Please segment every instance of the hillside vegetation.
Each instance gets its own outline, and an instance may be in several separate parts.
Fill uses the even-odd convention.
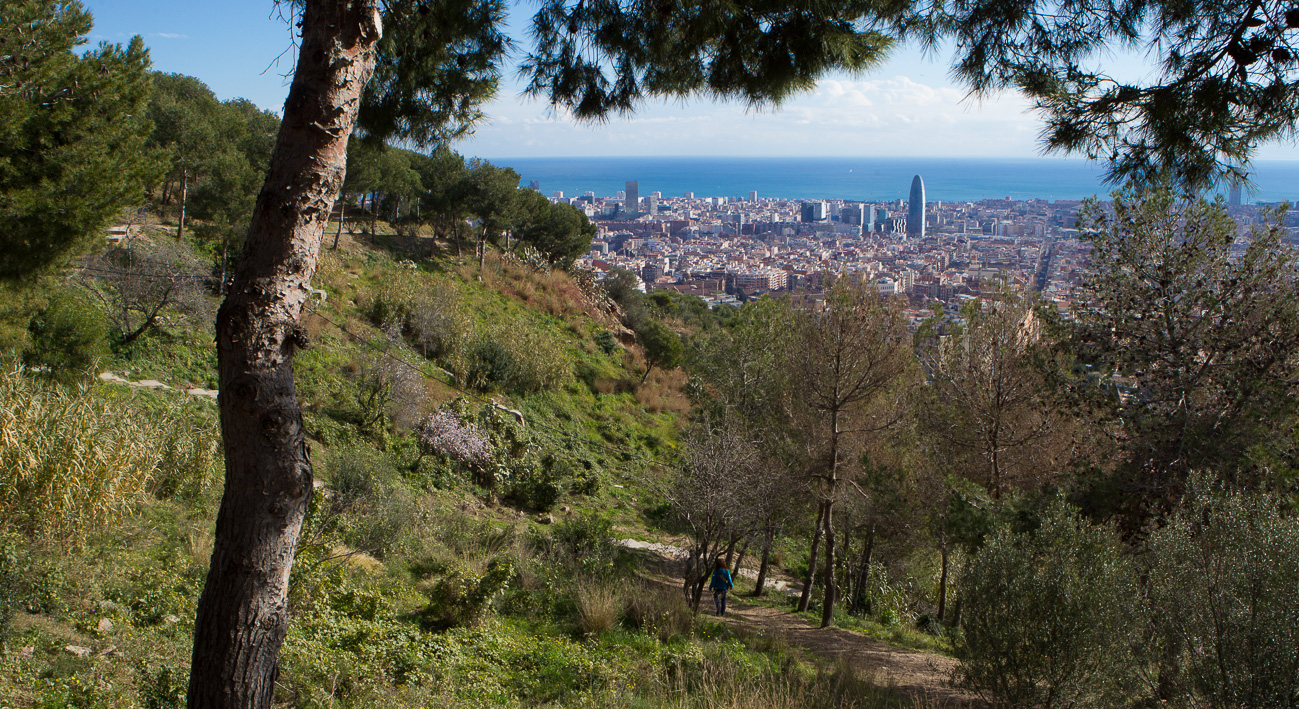
[[[639,290],[636,275],[617,269],[600,277],[575,265],[595,229],[580,211],[520,188],[512,170],[438,149],[427,154],[356,140],[304,316],[286,331],[315,483],[288,584],[289,629],[273,685],[276,704],[299,707],[448,706],[839,707],[924,705],[851,666],[804,654],[783,640],[701,615],[716,567],[731,568],[753,600],[894,643],[953,655],[961,696],[1000,707],[1295,706],[1299,703],[1299,521],[1298,517],[1299,283],[1282,209],[1243,235],[1221,205],[1150,186],[1087,202],[1080,226],[1091,255],[1066,312],[993,286],[958,312],[942,309],[913,329],[898,298],[883,297],[867,273],[825,273],[825,288],[712,311],[700,299]],[[0,703],[12,707],[170,707],[184,705],[197,603],[209,569],[226,460],[251,449],[222,445],[212,321],[230,286],[277,120],[241,101],[220,102],[196,79],[150,74],[139,42],[80,57],[60,55],[66,77],[96,81],[93,61],[121,80],[119,100],[103,102],[112,131],[80,94],[60,118],[83,128],[85,154],[52,151],[23,184],[0,183],[0,197],[25,248],[0,252]],[[133,156],[120,178],[84,195],[41,177],[109,163],[122,150]],[[76,4],[62,7],[68,28],[40,28],[76,38],[90,26]],[[630,538],[667,544],[673,563],[616,543]],[[254,421],[267,429],[297,428],[297,415]]]

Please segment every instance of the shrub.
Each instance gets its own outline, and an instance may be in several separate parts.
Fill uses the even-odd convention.
[[[136,667],[136,686],[143,709],[183,709],[186,705],[186,697],[189,679],[188,672],[167,666],[152,668],[142,662]]]
[[[587,514],[558,522],[553,526],[552,539],[552,553],[559,561],[575,571],[591,577],[612,576],[619,550],[612,540],[612,522],[605,516]]]
[[[595,337],[594,341],[599,350],[607,355],[614,353],[618,349],[618,344],[617,340],[613,334],[607,330],[601,330]]]
[[[1132,682],[1130,644],[1138,627],[1136,577],[1109,529],[1090,525],[1067,506],[1057,502],[1046,512],[1036,532],[1016,534],[1004,527],[995,533],[963,569],[961,633],[953,644],[959,661],[958,681],[999,706],[1028,707],[1086,706],[1105,707],[1120,706]]]
[[[416,499],[401,480],[388,457],[374,450],[359,446],[340,450],[330,461],[329,468],[335,495],[329,506],[335,527],[349,545],[384,560],[407,549],[417,540],[412,532],[423,517]]]
[[[106,353],[110,326],[100,310],[80,295],[69,290],[59,290],[52,295],[46,307],[37,312],[28,325],[29,345],[23,356],[24,364],[48,368],[51,377],[60,381],[69,382],[84,378]]]
[[[10,535],[0,532],[0,648],[4,645],[8,637],[9,625],[14,611],[19,607],[18,572],[19,557],[18,540]]]
[[[1299,519],[1279,512],[1281,501],[1264,494],[1211,491],[1206,477],[1193,478],[1189,498],[1165,527],[1155,533],[1150,546],[1156,563],[1151,574],[1151,610],[1158,642],[1150,647],[1149,667],[1164,665],[1160,684],[1168,686],[1190,705],[1214,707],[1295,706],[1299,688]]]
[[[515,567],[508,559],[496,558],[487,564],[485,571],[480,575],[462,567],[454,569],[436,583],[428,593],[428,604],[420,613],[420,618],[424,625],[432,629],[441,630],[453,627],[474,626],[482,621],[508,589],[515,574]]]

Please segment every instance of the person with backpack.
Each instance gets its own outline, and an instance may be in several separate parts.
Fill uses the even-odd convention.
[[[717,558],[710,583],[718,616],[726,615],[726,599],[727,593],[733,586],[732,576],[722,558]]]

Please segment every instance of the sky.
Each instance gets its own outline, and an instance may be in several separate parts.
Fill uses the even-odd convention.
[[[915,48],[903,47],[881,66],[862,76],[836,75],[823,78],[814,90],[789,100],[780,109],[750,110],[739,104],[705,101],[648,103],[632,117],[596,124],[578,123],[552,110],[545,102],[520,96],[521,84],[510,65],[497,99],[483,107],[488,118],[471,136],[452,147],[466,155],[488,157],[697,155],[734,156],[1028,157],[1042,154],[1038,138],[1042,125],[1024,98],[1010,91],[976,101],[947,77],[947,56],[928,57]],[[96,20],[90,42],[125,43],[135,34],[144,37],[156,70],[194,76],[205,82],[222,100],[243,97],[268,110],[280,113],[294,59],[290,26],[272,0],[228,0],[220,3],[189,0],[82,0]],[[1255,159],[1299,160],[1299,148],[1287,142],[1262,146]],[[1145,71],[1140,57],[1119,56],[1100,60],[1114,63],[1123,75]],[[536,7],[532,1],[517,3],[512,22],[522,28]],[[522,31],[510,34],[524,41]]]

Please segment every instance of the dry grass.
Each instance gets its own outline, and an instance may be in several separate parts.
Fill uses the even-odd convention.
[[[664,370],[655,368],[649,375],[645,381],[636,391],[637,401],[648,410],[657,413],[668,412],[680,415],[689,414],[691,407],[690,401],[683,391],[688,379],[687,373],[680,369]]]
[[[815,673],[802,671],[797,665],[787,666],[777,673],[758,671],[721,654],[706,657],[696,666],[680,666],[660,680],[638,705],[660,709],[863,709],[903,707],[922,709],[940,706],[930,701],[907,701],[893,692],[875,685],[872,677],[844,665]]]
[[[590,307],[581,291],[566,272],[559,270],[540,270],[511,258],[503,258],[499,252],[489,250],[482,272],[478,271],[476,261],[459,267],[459,275],[469,281],[480,278],[485,286],[506,296],[520,300],[532,307],[558,317],[564,318],[588,312]]]
[[[574,600],[577,610],[577,623],[583,633],[588,636],[597,636],[606,632],[614,626],[622,614],[623,604],[621,595],[610,586],[591,582],[579,582],[574,591]]]
[[[19,370],[0,373],[0,522],[60,545],[78,547],[88,534],[127,512],[150,492],[166,495],[198,493],[210,482],[219,459],[215,436],[202,421],[184,415],[179,405],[150,412],[87,388],[63,388],[36,383]]]
[[[642,582],[627,598],[626,609],[628,621],[635,627],[658,638],[661,642],[667,642],[675,637],[688,635],[693,631],[694,617],[678,589],[665,587],[658,584]]]

